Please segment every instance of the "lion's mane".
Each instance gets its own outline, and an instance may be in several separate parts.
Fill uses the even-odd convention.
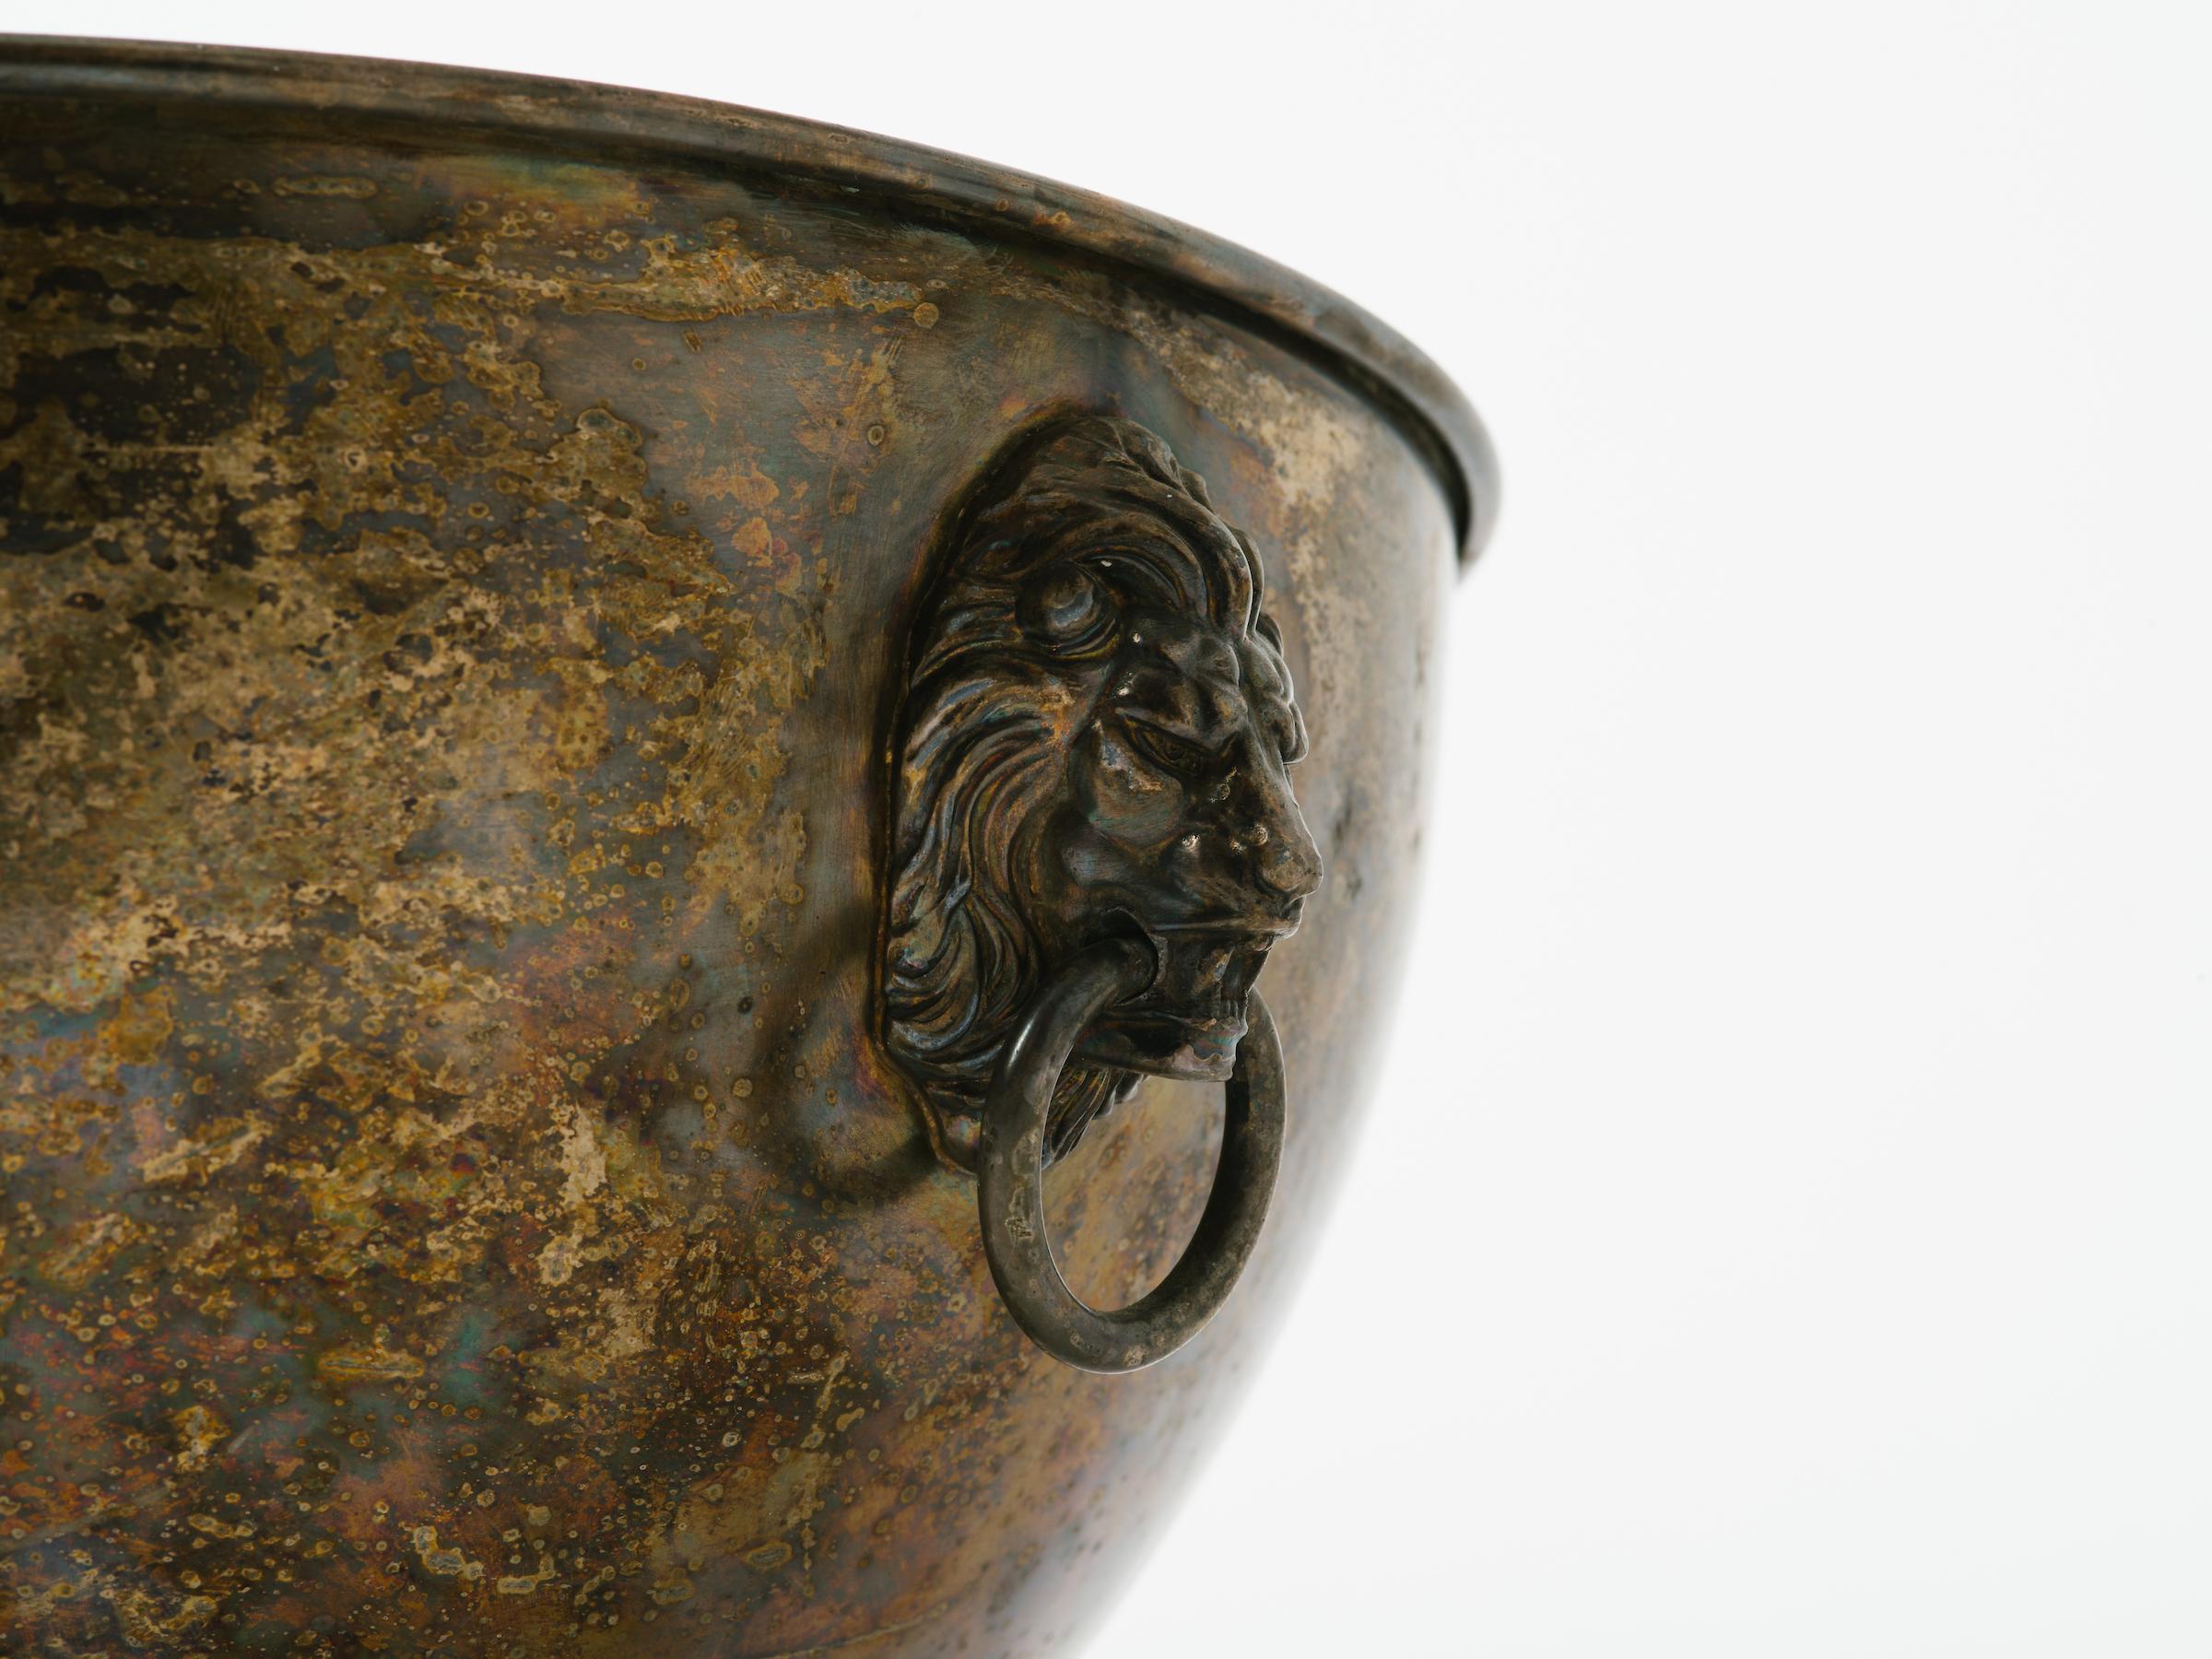
[[[1212,511],[1203,481],[1180,465],[1158,438],[1127,419],[1083,414],[1058,418],[1014,441],[983,475],[953,521],[913,633],[893,784],[891,883],[883,961],[885,1045],[945,1115],[977,1114],[1006,1041],[1050,969],[1030,921],[1027,887],[1037,818],[1069,761],[1068,746],[1088,721],[1126,609],[1170,609],[1202,618],[1233,636],[1261,635],[1279,652],[1279,634],[1261,609],[1260,565],[1247,540]],[[1059,1157],[1135,1078],[1113,1068],[1070,1065],[1052,1111],[1047,1156]]]

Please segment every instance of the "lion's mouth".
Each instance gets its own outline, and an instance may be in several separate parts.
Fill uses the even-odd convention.
[[[1158,962],[1154,979],[1143,993],[1109,1011],[1083,1045],[1088,1058],[1130,1070],[1185,1078],[1220,1080],[1232,1075],[1238,1044],[1246,1031],[1246,999],[1277,933],[1242,928],[1172,927],[1143,930]]]

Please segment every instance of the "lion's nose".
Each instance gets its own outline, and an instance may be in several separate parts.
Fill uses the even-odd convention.
[[[1253,845],[1255,875],[1271,895],[1285,900],[1302,900],[1321,885],[1323,872],[1319,850],[1294,803],[1285,803],[1288,811],[1255,827],[1248,841]]]

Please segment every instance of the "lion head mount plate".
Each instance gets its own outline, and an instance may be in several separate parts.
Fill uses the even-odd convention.
[[[1277,625],[1264,608],[1260,561],[1249,539],[1213,512],[1204,485],[1156,435],[1127,418],[1064,415],[1012,440],[952,515],[912,635],[894,742],[896,771],[882,976],[884,1042],[921,1089],[939,1155],[979,1173],[995,1150],[1021,1166],[1007,1176],[1023,1192],[1144,1074],[1231,1082],[1248,1030],[1254,979],[1323,878],[1320,854],[1292,793],[1289,771],[1307,746]],[[1022,1082],[1008,1063],[1014,1038],[1089,965],[1096,983],[1065,1054],[1029,1085],[1042,1098],[1037,1145],[1016,1147],[1006,1125]],[[1012,1235],[1048,1288],[1059,1285],[1033,1221]],[[1161,1353],[1156,1333],[1115,1352],[1140,1363]],[[1033,1329],[994,1250],[993,1265],[1018,1320]],[[1218,1265],[1206,1276],[1216,1301],[1230,1287]],[[1061,1355],[1102,1369],[1099,1351]]]

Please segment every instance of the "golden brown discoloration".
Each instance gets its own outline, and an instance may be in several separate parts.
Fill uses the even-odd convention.
[[[1426,654],[1451,529],[1422,463],[1368,406],[1281,347],[1039,251],[894,220],[834,193],[453,137],[394,145],[328,119],[198,117],[189,139],[94,100],[10,109],[0,162],[0,1615],[28,1640],[77,1651],[575,1653],[1039,1651],[1065,1636],[1116,1578],[1111,1562],[1164,1500],[1282,1290],[1368,1055],[1376,990],[1335,964],[1388,960],[1409,889]],[[1270,972],[1300,1113],[1268,1241],[1227,1314],[1178,1360],[1111,1382],[1059,1369],[1014,1334],[982,1268],[970,1184],[932,1159],[913,1101],[866,1038],[880,864],[880,720],[933,526],[976,466],[1021,422],[1062,407],[1120,409],[1168,436],[1262,548],[1315,741],[1299,787],[1332,875]],[[1210,1098],[1153,1084],[1053,1174],[1052,1223],[1079,1291],[1125,1301],[1178,1254],[1210,1179]]]

